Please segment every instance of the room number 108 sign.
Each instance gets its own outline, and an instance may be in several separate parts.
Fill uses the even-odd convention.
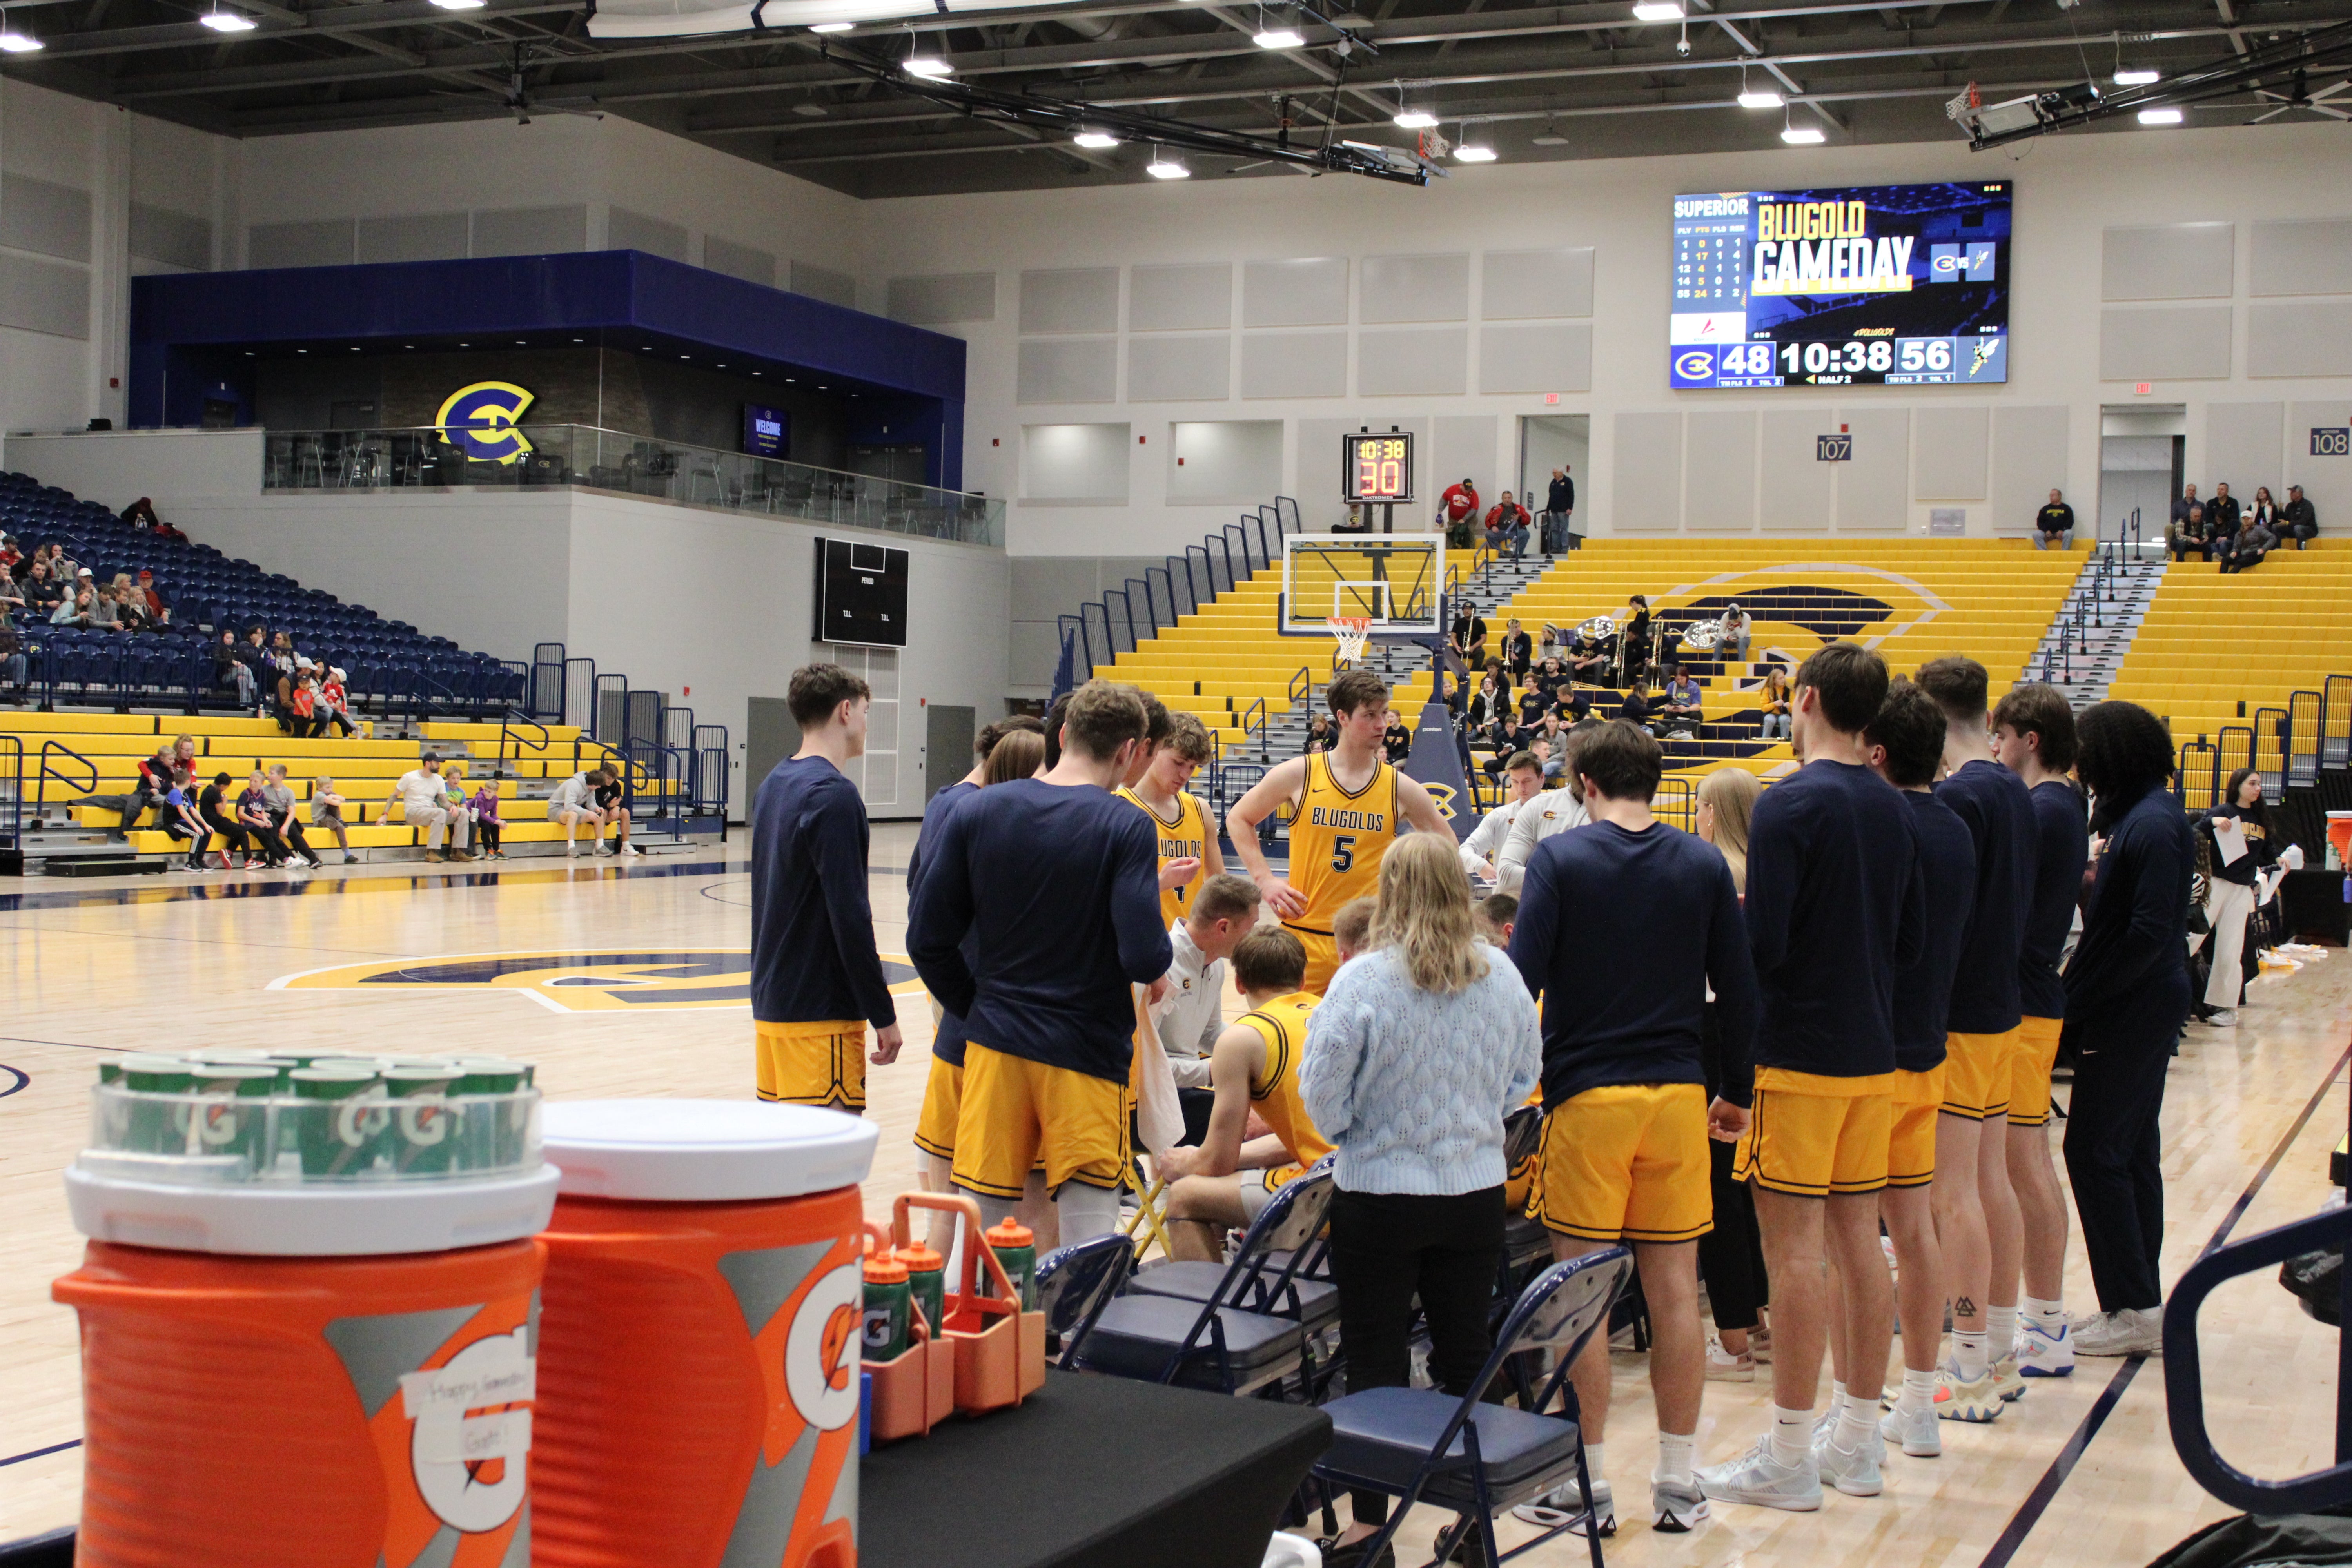
[[[1392,432],[1384,434],[1353,433],[1343,436],[1343,500],[1349,504],[1410,502],[1414,499],[1412,437],[1409,433]]]

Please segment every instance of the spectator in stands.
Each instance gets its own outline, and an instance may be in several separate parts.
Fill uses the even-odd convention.
[[[291,674],[297,666],[298,655],[292,645],[289,633],[279,631],[272,635],[268,653],[269,662],[282,674]]]
[[[1569,659],[1570,675],[1574,681],[1589,684],[1603,684],[1608,675],[1611,657],[1604,645],[1599,639],[1587,643],[1579,633],[1571,633]]]
[[[1309,755],[1331,751],[1336,743],[1336,736],[1327,715],[1318,711],[1312,719],[1302,747],[1302,754]]]
[[[437,864],[445,859],[441,846],[446,833],[450,846],[446,858],[465,861],[473,858],[466,849],[467,821],[463,817],[453,817],[446,808],[443,784],[439,776],[442,759],[428,752],[422,756],[418,768],[400,776],[394,785],[394,795],[377,819],[376,826],[388,826],[392,804],[400,804],[405,824],[425,833],[425,861]]]
[[[624,857],[637,857],[641,853],[629,841],[633,813],[624,802],[625,786],[618,770],[608,768],[603,772],[603,780],[595,787],[596,803],[605,820],[615,826],[615,834],[611,852]]]
[[[159,526],[161,521],[153,508],[151,499],[142,496],[123,509],[120,520],[126,524],[142,531],[150,531]]]
[[[2168,539],[2172,528],[2187,521],[2191,510],[2200,506],[2196,484],[2191,483],[2184,485],[2181,495],[2171,503],[2168,527]]]
[[[235,647],[235,656],[248,675],[237,682],[243,701],[256,704],[257,717],[268,717],[267,708],[257,705],[257,694],[274,685],[275,674],[265,642],[266,633],[262,626],[256,625],[247,629],[245,639]]]
[[[22,581],[23,593],[28,614],[47,617],[63,596],[62,589],[51,579],[46,561],[35,560]]]
[[[1401,715],[1391,712],[1388,725],[1383,732],[1382,742],[1386,761],[1393,765],[1403,762],[1410,756],[1412,747],[1412,731],[1406,726]]]
[[[13,594],[0,592],[0,669],[10,686],[21,691],[27,686],[27,660],[20,627],[15,618],[15,611],[23,607],[24,600]],[[5,576],[0,576],[0,585],[6,583]]]
[[[311,826],[327,828],[332,834],[346,864],[356,863],[357,858],[351,850],[342,808],[347,803],[346,797],[336,791],[334,779],[330,775],[320,775],[314,782],[310,810]]]
[[[1298,1076],[1302,1100],[1314,1125],[1338,1150],[1329,1254],[1350,1391],[1408,1384],[1415,1316],[1427,1323],[1431,1378],[1457,1397],[1467,1392],[1492,1348],[1488,1311],[1503,1255],[1505,1201],[1504,1116],[1525,1101],[1540,1079],[1541,1046],[1536,1003],[1507,959],[1477,940],[1456,845],[1433,835],[1408,834],[1389,849],[1381,865],[1373,950],[1342,966],[1313,1019]],[[1360,1492],[1333,1563],[1360,1561],[1345,1548],[1373,1535],[1387,1520],[1388,1497]]]
[[[1529,743],[1529,752],[1537,758],[1545,790],[1557,789],[1564,784],[1570,753],[1568,748],[1559,743],[1556,730],[1550,736],[1539,731]]]
[[[1650,727],[1659,710],[1652,698],[1649,683],[1645,678],[1635,677],[1629,679],[1625,697],[1617,714],[1617,718],[1640,726]]]
[[[242,856],[246,870],[262,868],[263,862],[251,853],[247,836],[228,796],[232,775],[221,770],[199,794],[196,813],[210,833],[223,837],[227,847],[221,852],[221,870],[236,869],[234,857]]]
[[[312,712],[307,711],[300,687],[302,673],[310,668],[310,660],[300,658],[292,668],[279,668],[275,674],[274,715],[282,731],[301,738],[315,738],[323,725]]]
[[[348,737],[355,733],[355,725],[349,716],[350,708],[345,672],[340,668],[329,667],[320,684],[317,711],[321,720],[320,732],[323,734],[328,724],[338,727],[342,736]]]
[[[600,856],[605,853],[600,837],[604,816],[595,802],[596,787],[604,782],[604,774],[600,768],[577,773],[559,786],[548,803],[548,820],[564,827],[567,858],[577,857],[577,848],[574,837],[578,826],[588,826],[593,852]],[[1049,734],[1053,728],[1049,719]]]
[[[2279,531],[2283,537],[2293,537],[2298,551],[2302,550],[2305,542],[2316,536],[2318,531],[2314,506],[2304,495],[2302,486],[2290,486],[2289,497],[2281,512],[2284,526]]]
[[[1568,726],[1570,733],[1598,728],[1603,721],[1591,714],[1591,701],[1584,693],[1574,693],[1568,703]]]
[[[171,743],[161,742],[152,756],[139,763],[131,789],[115,803],[120,822],[112,837],[118,841],[126,840],[129,833],[137,829],[149,806],[157,806],[167,824],[169,812],[162,807],[172,787],[173,773],[184,770]]]
[[[2220,572],[2224,574],[2244,572],[2258,564],[2279,542],[2278,536],[2255,515],[2249,512],[2236,533],[2231,537],[2221,557]]]
[[[89,629],[104,631],[121,631],[126,629],[121,622],[120,599],[113,588],[110,587],[84,591],[89,597],[89,614],[88,624]]]
[[[1462,660],[1465,671],[1476,670],[1486,663],[1488,626],[1466,596],[1461,601],[1449,635],[1449,643],[1456,656]]]
[[[233,632],[222,630],[213,649],[214,664],[214,689],[222,690],[236,689],[240,708],[253,708],[257,699],[250,668],[238,655],[240,645]]]
[[[1673,667],[1661,711],[1662,727],[1668,734],[1687,738],[1696,733],[1704,718],[1702,689],[1695,679],[1677,665]]]
[[[1514,714],[1496,725],[1489,735],[1489,743],[1494,754],[1482,769],[1491,777],[1499,777],[1510,756],[1529,750],[1538,734],[1533,726],[1521,724]]]
[[[1556,758],[1561,755],[1564,750],[1563,740],[1567,721],[1560,710],[1555,709],[1545,712],[1537,731],[1537,739],[1546,750],[1544,755]]]
[[[1760,738],[1767,741],[1791,739],[1790,716],[1790,697],[1784,666],[1774,664],[1767,669],[1763,685],[1758,689],[1757,700],[1761,713]]]
[[[1501,647],[1501,658],[1506,667],[1511,670],[1515,678],[1524,680],[1533,663],[1534,644],[1532,638],[1516,617],[1508,619]]]
[[[137,574],[136,589],[142,598],[149,620],[158,625],[167,623],[169,616],[169,606],[156,587],[152,571],[142,568]]]
[[[2071,507],[2063,500],[2061,490],[2053,488],[2049,493],[2048,502],[2037,512],[2035,523],[2037,531],[2036,550],[2048,549],[2054,540],[2063,548],[2071,548],[2071,535],[2074,527],[2074,515]]]
[[[1567,464],[1551,470],[1544,513],[1543,549],[1547,556],[1570,548],[1575,497],[1574,484]]]
[[[2185,562],[2192,552],[2201,556],[2207,553],[2211,531],[2202,506],[2192,501],[2183,516],[2167,526],[2166,547],[2176,562]]]
[[[19,575],[17,568],[22,558],[17,539],[13,535],[0,534],[0,575],[4,575],[10,580],[16,580]]]
[[[1752,638],[1752,625],[1746,612],[1736,602],[1727,605],[1718,620],[1719,635],[1717,651],[1719,657],[1730,662],[1742,662],[1748,658]]]
[[[278,831],[268,794],[268,778],[258,767],[251,772],[246,786],[236,801],[236,820],[255,846],[259,848],[264,865],[269,869],[288,866],[294,853]]]
[[[1489,673],[1481,677],[1478,688],[1469,699],[1465,716],[1467,728],[1473,731],[1481,731],[1489,727],[1496,719],[1502,700],[1495,675]]]
[[[61,599],[49,619],[51,625],[86,629],[92,624],[96,595],[94,590],[85,585],[78,589],[70,599]]]
[[[174,766],[161,814],[161,826],[172,841],[187,840],[191,844],[186,864],[189,870],[204,870],[204,856],[211,830],[192,802],[190,786],[192,775],[188,768]],[[227,859],[224,854],[224,869]]]
[[[1449,546],[1467,549],[1470,544],[1469,531],[1480,513],[1480,501],[1473,481],[1465,477],[1462,481],[1446,489],[1441,495],[1436,524],[1446,532]]]
[[[2242,519],[2242,527],[2248,522],[2260,521],[2275,534],[2280,532],[2281,520],[2279,509],[2267,486],[2258,486],[2253,500],[2245,510]]]
[[[126,634],[152,631],[144,599],[134,587],[125,586],[114,591],[118,622]]]
[[[1517,502],[1511,491],[1506,489],[1496,506],[1489,510],[1485,518],[1487,548],[1499,554],[1507,544],[1510,547],[1514,563],[1523,559],[1530,531],[1531,519],[1527,510]]]
[[[297,857],[309,867],[314,868],[322,864],[317,854],[309,845],[304,828],[298,817],[298,800],[289,784],[286,764],[269,766],[263,792],[273,829]]]
[[[509,858],[502,847],[502,831],[506,824],[499,811],[499,784],[493,779],[486,779],[471,798],[469,807],[477,841],[487,859],[503,859]]]
[[[1645,595],[1634,595],[1630,598],[1627,607],[1616,617],[1628,681],[1643,677],[1649,669],[1652,621],[1651,608]]]
[[[1559,658],[1547,656],[1534,672],[1534,681],[1547,690],[1555,690],[1570,679]]]
[[[1517,713],[1522,724],[1530,727],[1539,723],[1541,718],[1550,706],[1552,697],[1539,687],[1530,685],[1519,693],[1517,702]]]
[[[2223,482],[2216,484],[2213,496],[2205,510],[2215,535],[2233,534],[2237,531],[2241,521],[2242,505],[2236,499],[2231,496],[2229,484]]]

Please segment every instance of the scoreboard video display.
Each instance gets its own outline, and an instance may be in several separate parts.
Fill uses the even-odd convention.
[[[1370,434],[1359,432],[1343,436],[1343,500],[1349,504],[1413,501],[1413,466],[1411,433]]]
[[[1967,183],[1682,195],[1675,199],[1670,384],[1675,389],[2006,382],[2012,190],[2006,180]]]

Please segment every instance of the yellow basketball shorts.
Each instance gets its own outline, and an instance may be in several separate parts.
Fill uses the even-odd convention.
[[[1852,1078],[1815,1075],[1778,1067],[1758,1069],[1750,1124],[1735,1151],[1734,1176],[1774,1192],[1811,1197],[1875,1192],[1885,1186],[1895,1076],[1893,1072]]]
[[[862,1021],[824,1021],[795,1023],[756,1022],[756,1089],[759,1100],[862,1111],[866,1103],[865,1077],[867,1026]]]
[[[2017,1048],[2016,1028],[1995,1034],[1948,1033],[1944,1112],[1978,1121],[2008,1113],[2013,1062]]]
[[[1070,1181],[1110,1191],[1121,1186],[1131,1159],[1125,1083],[1030,1060],[968,1040],[952,1157],[954,1184],[982,1195],[1004,1199],[1021,1197],[1028,1173],[1042,1161],[1049,1192]]]
[[[1297,938],[1305,950],[1307,964],[1302,989],[1322,996],[1339,963],[1336,938],[1329,934],[1283,922],[1283,928]]]
[[[2028,1016],[2022,1018],[2016,1033],[2016,1048],[2011,1059],[2009,1118],[2011,1126],[2042,1126],[2050,1120],[2052,1075],[2063,1029],[2063,1020]]]
[[[939,1158],[953,1162],[964,1068],[935,1055],[931,1059],[914,1141],[918,1148]]]
[[[1939,1064],[1926,1073],[1899,1069],[1895,1072],[1886,1184],[1890,1187],[1925,1186],[1932,1181],[1935,1173],[1937,1124],[1945,1096],[1946,1064]]]
[[[1691,1242],[1713,1228],[1706,1092],[1696,1084],[1602,1086],[1577,1094],[1548,1112],[1537,1153],[1528,1214],[1553,1232],[1586,1241]]]

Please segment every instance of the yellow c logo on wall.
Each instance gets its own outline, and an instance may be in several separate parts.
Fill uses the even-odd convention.
[[[472,384],[451,394],[436,412],[436,426],[441,435],[472,459],[510,466],[533,450],[531,444],[517,426],[523,414],[535,399],[532,393],[513,384],[491,381]]]
[[[1454,820],[1456,815],[1454,805],[1455,792],[1450,784],[1421,781],[1424,790],[1437,807],[1441,816],[1449,821]]]
[[[341,966],[283,976],[269,983],[269,990],[338,990],[413,994],[419,991],[503,989],[561,1013],[732,1008],[750,1006],[751,962],[748,950],[693,950],[664,952],[576,951],[430,956]],[[885,977],[893,994],[919,995],[924,990],[910,963],[903,955],[882,954]]]

